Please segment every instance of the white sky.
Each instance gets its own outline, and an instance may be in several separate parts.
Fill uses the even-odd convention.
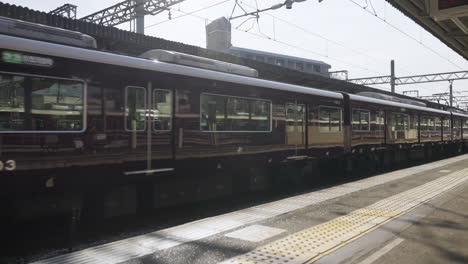
[[[396,60],[396,72],[397,76],[465,70],[468,69],[468,62],[441,42],[383,0],[352,0],[360,5],[371,11],[417,40],[412,39],[386,24],[356,5],[350,0],[324,0],[321,4],[316,0],[308,0],[301,3],[294,3],[292,10],[283,8],[260,14],[259,23],[252,19],[243,24],[240,29],[247,30],[251,27],[249,33],[234,29],[246,19],[241,18],[232,21],[233,26],[232,41],[234,46],[255,49],[324,61],[332,65],[332,71],[348,70],[350,78],[365,77],[390,74],[390,59]],[[168,20],[168,12],[166,11],[156,16],[145,16],[145,34],[198,46],[205,47],[205,24],[222,16],[229,17],[234,6],[235,0],[187,0],[171,8],[172,20]],[[48,12],[66,3],[77,5],[79,18],[115,4],[122,0],[41,0],[0,0],[7,3],[25,6],[34,9]],[[420,95],[426,95],[448,91],[448,81],[428,84],[397,86],[397,92],[409,90],[419,90]],[[238,0],[246,9],[258,5],[260,9],[282,2],[284,0]],[[454,91],[468,90],[468,81],[455,81]],[[191,15],[185,14],[217,4],[222,3]],[[130,28],[129,23],[118,26],[126,31]],[[388,84],[379,86],[389,91]],[[235,14],[242,14],[237,7]],[[422,46],[430,47],[432,51]],[[373,4],[373,10],[369,3]]]

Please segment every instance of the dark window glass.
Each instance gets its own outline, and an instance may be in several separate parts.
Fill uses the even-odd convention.
[[[157,89],[153,91],[153,107],[152,111],[153,129],[158,131],[171,130],[172,126],[172,91],[168,90],[161,90]]]
[[[392,114],[391,126],[391,130],[394,131],[404,131],[409,130],[409,116],[404,114]]]
[[[201,130],[206,131],[260,131],[267,132],[271,130],[271,101],[246,98],[226,96],[216,95],[210,95],[202,94],[200,97],[201,104],[200,121]]]
[[[428,130],[428,121],[429,121],[428,117],[422,116],[424,117],[421,117],[420,123],[420,127],[421,131],[425,131]]]
[[[422,118],[422,122],[421,129],[423,130],[430,131],[434,131],[436,130],[435,125],[435,119],[432,117],[427,117],[427,116]]]
[[[410,120],[410,129],[417,129],[418,125],[418,116],[416,115],[411,115]]]
[[[451,127],[450,126],[450,119],[444,119],[443,122],[443,130],[447,132],[450,132]]]
[[[369,117],[370,119],[370,112],[366,110],[360,110],[354,109],[352,113],[352,130],[359,131],[366,131],[370,130]]]
[[[0,131],[80,131],[83,129],[84,95],[84,86],[83,82],[71,80],[65,80],[42,77],[33,77],[4,74],[0,74]]]
[[[296,62],[296,69],[300,71],[304,71],[304,64],[301,62]]]
[[[286,109],[286,121],[288,122],[292,122],[296,121],[301,122],[305,120],[305,105],[303,104],[286,104],[285,111]]]
[[[378,111],[376,114],[376,130],[382,131],[384,130],[385,120],[385,113],[382,111]]]
[[[341,110],[340,108],[328,107],[319,107],[319,123],[320,131],[323,132],[336,132],[341,131]]]
[[[126,129],[130,131],[141,131],[145,130],[146,124],[146,89],[142,87],[136,87],[130,86],[126,88],[126,105],[125,109],[126,109],[125,113],[126,119]]]
[[[321,68],[320,65],[313,65],[314,71],[317,72],[321,72]]]
[[[434,131],[439,131],[440,133],[441,125],[441,118],[437,117],[435,119],[435,126]]]

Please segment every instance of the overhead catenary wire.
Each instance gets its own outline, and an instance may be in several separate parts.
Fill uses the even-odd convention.
[[[462,68],[444,56],[427,45],[420,41],[416,38],[407,33],[396,26],[390,23],[385,19],[380,17],[377,13],[374,13],[370,11],[355,1],[353,0],[348,0],[351,2],[355,5],[359,7],[367,13],[370,14],[376,18],[402,34],[418,43],[422,46],[427,49],[441,58],[445,60],[457,68],[461,70],[462,70]]]
[[[257,37],[265,39],[276,42],[282,45],[297,49],[309,53],[332,60],[364,70],[368,72],[372,72],[380,75],[381,74],[373,70],[363,66],[345,61],[328,55],[328,52],[324,54],[289,43],[280,40],[276,40],[276,33],[273,39],[269,37],[264,34],[258,34],[239,29],[236,30],[253,35]],[[276,16],[266,13],[269,16],[273,17],[273,18],[297,28],[307,33],[315,36],[354,52],[355,53],[368,57],[374,60],[379,60],[381,59],[376,59],[369,55],[365,53],[352,48],[346,46],[346,45],[313,32],[298,25],[292,23]],[[178,8],[179,9],[169,8],[169,10],[173,10],[184,14],[173,18],[174,19],[180,18],[185,16],[190,15],[197,17],[206,21],[213,21],[204,17],[194,15],[195,13],[203,11],[212,8],[230,1],[231,0],[225,0],[216,3],[193,11],[187,12],[180,10],[180,4]],[[151,27],[170,21],[166,20],[148,26],[146,27]],[[251,8],[255,8],[248,5],[240,1],[238,1]],[[403,67],[399,67],[406,71],[410,72],[409,70],[405,70]],[[246,11],[242,8],[244,12]]]
[[[444,60],[448,62],[457,68],[461,70],[463,70],[463,68],[462,68],[453,62],[449,59],[422,42],[421,34],[419,40],[415,37],[412,36],[391,23],[387,21],[386,13],[387,13],[386,7],[386,3],[385,1],[384,10],[384,18],[380,17],[374,9],[374,12],[369,11],[366,7],[361,6],[360,4],[353,0],[349,0],[350,2],[359,7],[366,12],[371,15],[378,19],[407,37],[416,42],[431,52]],[[432,87],[432,89],[436,89],[438,90],[441,88],[436,88]]]
[[[287,20],[271,14],[267,12],[263,12],[263,14],[265,14],[271,17],[276,20],[280,21],[286,24],[296,28],[306,33],[315,37],[319,38],[348,50],[352,51],[354,53],[371,59],[372,60],[376,62],[381,61],[381,62],[385,61],[383,59],[379,59],[369,55],[363,52],[348,46],[340,42],[326,37],[322,35],[315,32],[313,32],[301,26],[291,22]],[[246,3],[241,1],[240,3],[241,3],[250,8],[255,9],[254,7]],[[400,68],[403,70],[411,74],[416,74],[414,73],[409,70],[402,67]],[[387,59],[384,63],[388,63]]]
[[[315,37],[325,40],[327,43],[327,57],[328,55],[328,44],[329,42],[336,45],[348,50],[352,51],[352,52],[361,56],[367,57],[373,61],[377,63],[388,63],[388,61],[380,58],[376,58],[358,50],[347,46],[339,41],[333,40],[315,32],[313,32],[299,25],[292,23],[287,20],[281,18],[265,11],[261,13],[269,16],[273,18],[273,22],[276,20],[283,22],[283,23],[301,30],[302,31]],[[256,11],[256,8],[244,2],[236,0],[236,4],[242,4]],[[413,75],[417,74],[412,71],[400,66],[399,68],[403,71]],[[415,84],[418,88],[426,89],[427,85]],[[389,90],[389,86],[384,88],[382,86],[378,86],[379,89]],[[274,39],[276,39],[276,32],[275,27],[273,32],[274,36]],[[372,9],[376,12],[374,8],[371,1],[369,3]],[[434,87],[430,88],[434,90]],[[246,13],[248,12],[243,9]]]
[[[356,53],[370,58],[376,61],[376,59],[364,53],[349,47],[339,42],[325,37],[319,34],[310,31],[298,25],[289,22],[276,16],[266,13],[269,16],[273,17],[273,18],[297,28],[307,33],[325,40],[334,44],[350,50]],[[225,0],[216,3],[193,11],[187,12],[181,10],[179,5],[178,9],[169,8],[167,9],[177,11],[184,14],[179,16],[152,24],[144,28],[147,28],[159,25],[169,21],[173,20],[190,15],[212,8],[230,1],[231,0]],[[237,5],[241,9],[246,13],[247,11],[238,3],[241,3],[247,6],[256,10],[256,8],[249,5],[241,1],[235,0],[235,4],[231,12],[231,17],[234,12]],[[328,52],[325,54],[321,54],[314,51],[313,54],[321,56],[337,61],[341,62],[348,65],[352,65],[351,64],[335,58],[328,56]],[[355,67],[379,74],[383,74],[355,64],[353,64]],[[263,36],[257,36],[269,39],[269,37],[262,33]],[[235,29],[248,33],[238,28],[242,25],[239,26]],[[272,40],[275,41],[276,39],[276,33]],[[243,24],[249,20],[248,19],[240,24]],[[253,23],[249,29],[249,30],[253,27]],[[300,49],[305,51],[303,48],[297,47]],[[411,72],[402,68],[404,70],[411,73]],[[209,20],[208,18],[204,20]]]
[[[343,48],[351,51],[361,56],[367,57],[373,61],[377,63],[388,63],[388,61],[380,58],[376,58],[358,50],[347,46],[339,41],[333,40],[315,32],[313,32],[303,27],[293,23],[274,15],[267,12],[262,12],[262,13],[271,17],[275,20],[278,20],[288,25],[299,29],[303,32],[327,41],[327,55],[328,53],[328,42],[334,44]],[[408,73],[412,75],[416,75],[417,74],[406,68],[405,67],[399,66],[401,70]],[[413,85],[421,89],[427,90],[427,84],[424,85],[420,84],[415,84]],[[244,2],[240,1],[238,2],[250,8],[254,9],[256,8]],[[380,89],[387,90],[391,88],[384,86],[376,86]],[[375,13],[375,9],[373,6],[371,1],[369,3]],[[430,87],[429,89],[433,90],[438,88]],[[274,31],[275,38],[276,38],[276,32]],[[380,75],[385,75],[384,73]]]
[[[282,45],[301,50],[314,55],[322,57],[342,63],[351,66],[376,74],[382,74],[380,73],[366,67],[356,64],[352,63],[336,58],[311,50],[288,43],[277,39],[275,40],[270,37],[263,35],[258,34],[248,31],[246,31],[234,28],[234,29],[254,36],[272,41],[278,43]],[[214,21],[211,19],[194,14],[194,12],[187,12],[170,8],[168,8],[174,11],[180,12],[200,19],[206,21]]]
[[[182,15],[158,22],[147,26],[144,28],[148,28],[152,27],[168,22],[168,21],[177,19],[183,17],[206,10],[231,1],[232,0],[224,0],[214,4],[189,12],[182,12],[179,5],[178,9],[170,8],[167,9],[180,12],[184,14]]]

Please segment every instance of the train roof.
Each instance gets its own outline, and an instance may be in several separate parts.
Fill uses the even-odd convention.
[[[422,111],[431,112],[446,115],[450,115],[450,113],[451,112],[442,110],[426,107],[415,105],[402,103],[391,101],[385,100],[369,97],[351,94],[349,95],[351,100],[356,101],[368,103],[372,103],[391,106],[396,107],[410,109]]]
[[[450,112],[455,116],[461,117],[468,118],[468,115],[466,114],[461,113],[457,112]]]
[[[67,30],[55,27],[13,19],[0,16],[0,33],[4,34],[13,35],[26,38],[41,40],[86,48],[91,48],[96,49],[97,47],[96,40],[91,36],[75,31]]]
[[[169,73],[229,82],[287,91],[320,96],[337,99],[341,99],[344,97],[339,93],[289,84],[248,77],[208,70],[157,61],[105,52],[68,46],[4,35],[0,35],[0,47],[5,49],[20,50],[26,52],[35,53],[58,57],[62,57],[108,64]]]
[[[106,52],[63,45],[28,39],[5,35],[0,35],[0,48],[15,50],[46,55],[107,64],[162,72],[215,80],[249,85],[280,90],[313,95],[337,99],[343,99],[343,95],[340,93],[313,88],[290,84],[237,75],[180,65],[151,60]],[[451,112],[432,108],[402,103],[367,97],[353,94],[349,94],[351,100],[386,105],[403,108],[449,115]],[[453,114],[459,116],[468,117],[468,115],[457,113]]]

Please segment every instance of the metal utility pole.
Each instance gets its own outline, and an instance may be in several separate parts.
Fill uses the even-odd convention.
[[[453,80],[449,80],[449,104],[452,108],[453,104]]]
[[[307,1],[305,0],[285,0],[284,3],[275,4],[270,7],[262,9],[258,9],[255,11],[250,12],[246,12],[244,8],[240,5],[238,0],[236,0],[235,3],[232,13],[229,19],[230,21],[239,18],[249,16],[253,16],[257,18],[259,18],[259,14],[266,11],[278,9],[283,7],[284,5],[287,9],[291,9],[293,4],[294,3]],[[237,6],[239,6],[244,12],[244,14],[236,16],[232,16],[233,13]],[[319,0],[320,3],[323,0]]]
[[[135,12],[136,20],[136,33],[143,34],[144,34],[144,21],[145,11],[144,6],[145,0],[136,0]]]
[[[395,72],[395,65],[394,60],[391,60],[391,65],[390,65],[391,67],[390,72],[391,70],[390,78],[391,92],[394,93],[395,93],[395,79],[396,81]]]
[[[164,11],[168,10],[170,6],[183,2],[184,0],[126,0],[110,7],[94,13],[80,19],[81,20],[105,26],[114,26],[131,21],[136,20],[136,32],[143,34],[144,32],[144,15],[156,15]]]

